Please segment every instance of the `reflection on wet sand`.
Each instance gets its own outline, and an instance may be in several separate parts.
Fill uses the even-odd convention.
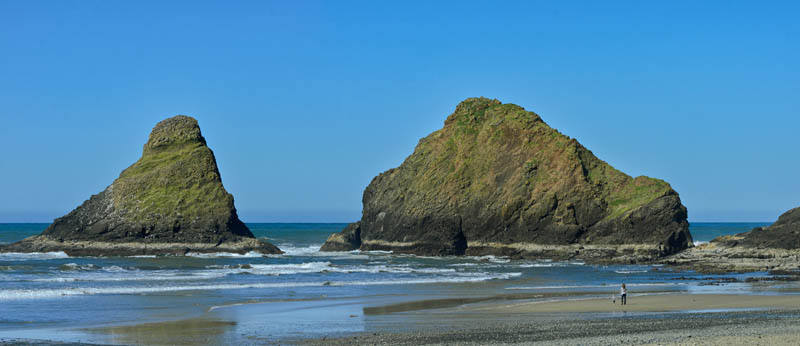
[[[174,321],[138,324],[134,325],[94,328],[87,330],[91,333],[108,335],[110,342],[118,344],[174,345],[224,344],[226,344],[227,335],[235,328],[237,322],[205,319],[199,318]]]

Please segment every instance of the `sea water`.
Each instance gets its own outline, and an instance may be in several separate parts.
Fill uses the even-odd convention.
[[[267,240],[281,248],[286,254],[264,256],[258,253],[189,254],[185,257],[71,257],[61,252],[22,254],[10,253],[0,254],[0,337],[30,337],[45,329],[65,330],[95,326],[109,326],[206,317],[212,314],[217,318],[242,321],[257,317],[268,322],[252,328],[248,333],[278,338],[295,335],[311,336],[362,330],[365,325],[327,316],[362,316],[365,308],[403,302],[522,294],[580,292],[610,297],[624,281],[632,294],[650,292],[696,292],[769,294],[780,291],[785,283],[744,283],[745,277],[767,275],[763,273],[726,275],[740,280],[732,283],[717,282],[715,276],[675,271],[656,265],[589,265],[579,261],[517,260],[491,256],[473,257],[429,257],[395,254],[384,251],[323,253],[318,250],[329,235],[344,228],[346,224],[268,224],[250,223],[249,227],[257,237]],[[706,242],[717,236],[743,232],[767,223],[691,223],[691,229],[695,242]],[[0,224],[0,243],[10,243],[41,232],[48,224]],[[246,332],[248,323],[239,323],[240,332]]]

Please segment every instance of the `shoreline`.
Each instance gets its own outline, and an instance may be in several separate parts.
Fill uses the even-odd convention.
[[[53,340],[41,340],[7,337],[0,338],[0,346],[45,344],[49,345],[128,344],[233,344],[356,345],[549,345],[684,344],[688,342],[704,345],[747,345],[751,344],[794,345],[800,343],[800,295],[702,294],[653,292],[640,294],[631,293],[626,306],[614,304],[608,299],[585,293],[572,294],[499,296],[480,298],[450,297],[441,301],[421,300],[377,306],[364,306],[361,314],[354,315],[346,309],[332,313],[329,318],[363,324],[361,329],[320,334],[305,333],[279,338],[258,334],[246,335],[240,330],[247,322],[230,318],[243,314],[263,323],[271,323],[263,317],[272,316],[272,305],[261,302],[245,303],[226,306],[222,314],[208,311],[203,315],[185,319],[110,326],[84,326],[70,331],[81,334],[70,340],[59,340],[59,331],[51,330]],[[309,314],[309,305],[301,305],[294,308]],[[29,333],[47,339],[47,334]]]
[[[422,309],[418,310],[402,309],[399,305],[421,305],[417,302],[369,308],[377,310],[397,310],[409,320],[416,320],[417,326],[378,327],[359,333],[331,338],[300,338],[289,341],[290,344],[307,345],[540,345],[683,345],[800,345],[800,295],[785,295],[652,293],[629,295],[627,306],[612,304],[610,299],[580,296],[557,300],[513,302],[483,301],[456,307],[451,306],[436,310]]]
[[[743,345],[800,345],[800,310],[776,310],[768,312],[690,313],[665,313],[643,316],[607,316],[587,318],[555,317],[548,319],[523,318],[495,321],[488,319],[481,323],[443,330],[430,329],[404,332],[367,332],[340,338],[293,340],[288,343],[299,345],[325,345],[329,346],[350,345],[399,345],[403,346],[420,345],[518,345],[553,345],[557,346],[576,345],[722,345],[734,346]]]
[[[641,294],[631,293],[628,298],[628,304],[622,306],[618,295],[614,304],[610,298],[579,298],[516,303],[497,306],[474,308],[476,310],[492,313],[592,313],[617,312],[675,312],[690,313],[694,311],[725,310],[739,310],[743,309],[762,310],[777,309],[800,310],[800,295],[795,294],[785,295],[723,294],[647,293]]]

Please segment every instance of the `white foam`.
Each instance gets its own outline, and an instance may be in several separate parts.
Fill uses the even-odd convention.
[[[708,241],[693,241],[693,245],[696,246],[700,245],[707,244],[710,242]]]
[[[494,263],[508,263],[512,260],[506,257],[499,257],[491,255],[487,255],[485,256],[470,256],[466,257],[477,261],[488,261]]]
[[[76,272],[63,276],[31,279],[30,281],[41,282],[137,282],[160,281],[178,281],[205,280],[222,277],[230,274],[230,272],[221,270],[209,270],[191,271],[169,270],[141,271],[134,269],[126,269],[115,266],[96,271],[90,272]]]
[[[118,272],[122,272],[139,271],[136,268],[130,269],[123,268],[115,265],[114,265],[107,267],[103,267],[102,269],[107,272],[118,273]]]
[[[62,271],[70,271],[81,270],[85,271],[90,270],[96,270],[101,268],[93,264],[88,264],[80,265],[76,263],[68,263],[60,266],[59,269]]]
[[[319,254],[319,251],[322,245],[323,244],[316,244],[305,246],[297,247],[290,244],[278,244],[277,246],[283,251],[285,256],[306,256]]]
[[[552,263],[533,263],[529,264],[520,264],[519,267],[524,268],[543,267],[552,267],[555,265]]]
[[[272,254],[266,255],[266,257],[277,258],[302,256],[311,257],[331,257],[345,259],[369,259],[368,252],[362,252],[358,250],[343,252],[320,252],[321,244],[315,244],[304,246],[294,246],[290,244],[280,244],[276,245],[285,253],[281,254]]]
[[[275,264],[271,265],[267,264],[259,264],[251,265],[251,269],[238,269],[242,272],[248,272],[253,274],[266,275],[285,275],[305,273],[319,273],[331,269],[331,262],[307,262],[309,263],[289,264]]]
[[[50,252],[40,253],[36,252],[32,253],[0,253],[0,261],[15,261],[38,260],[46,260],[53,259],[70,258],[64,251],[60,251],[58,252]]]
[[[614,272],[622,274],[643,273],[647,273],[649,271],[645,270],[617,270]]]
[[[99,267],[93,264],[80,265],[75,263],[69,263],[64,265],[57,275],[17,276],[10,276],[8,281],[67,282],[137,282],[160,281],[198,281],[215,279],[231,275],[244,274],[270,276],[278,276],[328,272],[332,273],[405,274],[431,275],[453,277],[467,277],[484,276],[490,274],[483,272],[462,272],[454,268],[420,267],[413,267],[408,264],[386,265],[335,265],[328,261],[313,262],[281,264],[244,264],[212,265],[206,266],[204,270],[182,270],[178,269],[164,270],[143,270],[133,267],[122,267],[114,265],[105,267]]]
[[[46,278],[34,279],[30,281],[41,282],[74,282],[79,280],[75,278],[61,277],[57,277],[55,278]]]
[[[307,262],[309,263],[293,264],[261,265],[251,265],[251,269],[240,269],[241,272],[247,272],[252,274],[265,275],[283,275],[309,273],[329,272],[344,273],[395,273],[408,274],[412,273],[429,274],[435,274],[456,273],[456,270],[451,268],[419,268],[411,267],[407,264],[397,265],[352,265],[340,266],[331,264],[331,262]]]
[[[70,258],[67,254],[62,251],[58,252],[32,253],[0,253],[0,261],[13,261],[36,260],[46,260],[53,259]]]
[[[377,250],[371,250],[367,251],[363,251],[362,253],[372,254],[379,255],[393,254],[393,251]]]
[[[477,266],[480,264],[474,263],[458,263],[454,264],[450,264],[449,266],[462,267],[468,267]]]
[[[255,251],[251,251],[244,254],[232,253],[228,252],[206,253],[196,253],[190,252],[186,253],[186,256],[201,258],[215,258],[226,257],[241,258],[245,258],[264,257],[265,255],[259,252]]]
[[[192,285],[149,287],[98,287],[30,290],[0,290],[0,300],[42,299],[69,296],[104,294],[143,294],[165,292],[197,290],[214,290],[260,288],[280,288],[326,286],[364,286],[387,285],[398,285],[440,283],[457,283],[478,282],[492,280],[503,280],[521,275],[521,273],[506,273],[475,277],[453,277],[404,280],[349,281],[301,282],[270,283],[234,284],[200,285]]]

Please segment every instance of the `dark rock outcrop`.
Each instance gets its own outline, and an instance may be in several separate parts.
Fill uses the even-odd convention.
[[[332,234],[323,245],[319,251],[330,252],[349,251],[357,249],[361,246],[361,235],[360,222],[355,222],[348,225],[344,230],[339,233]]]
[[[796,249],[800,249],[800,208],[794,208],[782,214],[776,222],[769,226],[755,228],[751,231],[727,237],[720,237],[711,241],[729,246],[740,246],[754,248],[768,248],[792,250]]]
[[[632,178],[600,160],[578,142],[549,127],[539,116],[518,106],[484,98],[472,98],[461,102],[447,119],[443,128],[420,140],[414,152],[399,166],[375,177],[363,194],[363,214],[360,222],[329,238],[322,250],[384,250],[425,255],[504,255],[517,257],[565,259],[572,258],[629,262],[646,260],[677,252],[692,245],[687,219],[687,212],[678,195],[666,182],[648,177]]]
[[[128,168],[105,190],[93,196],[76,209],[56,220],[40,235],[0,248],[4,252],[16,251],[21,252],[63,251],[71,255],[98,255],[109,256],[155,254],[184,254],[188,252],[244,252],[281,253],[274,245],[256,239],[247,227],[237,216],[233,196],[224,189],[213,152],[208,148],[195,118],[180,115],[159,122],[152,131],[139,160]]]
[[[662,263],[703,272],[743,272],[762,271],[800,273],[800,208],[796,208],[783,213],[776,222],[769,226],[756,228],[748,232],[732,235],[717,237],[707,244],[700,245],[689,250],[663,259]]]

